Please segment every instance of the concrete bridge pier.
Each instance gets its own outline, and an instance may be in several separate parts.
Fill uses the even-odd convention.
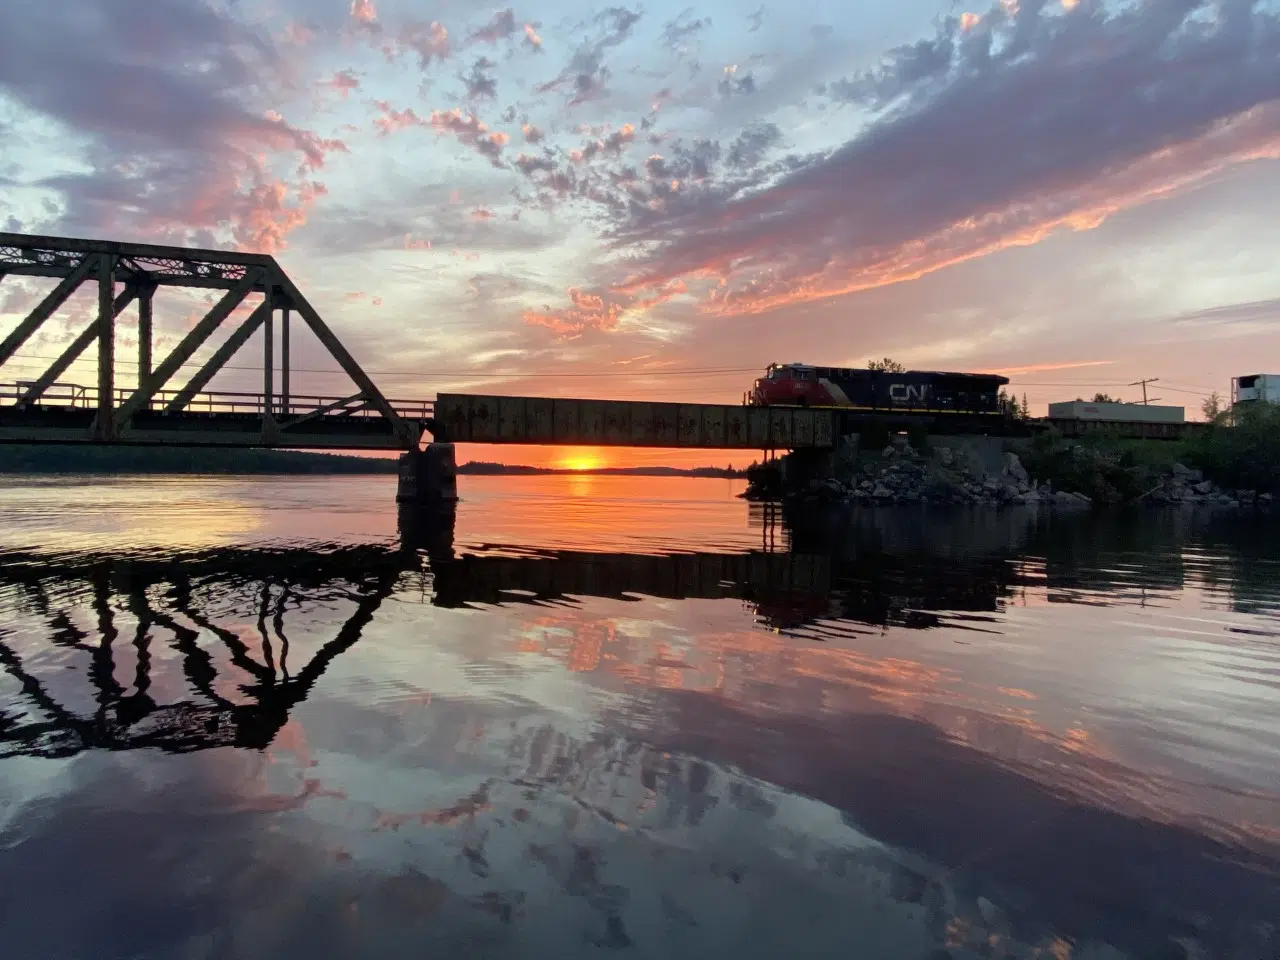
[[[397,494],[397,502],[401,504],[428,507],[454,503],[458,500],[455,449],[452,443],[431,443],[423,450],[412,450],[402,455],[399,461],[399,474]]]

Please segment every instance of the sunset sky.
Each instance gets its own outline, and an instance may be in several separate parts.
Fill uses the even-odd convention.
[[[418,0],[5,0],[0,6],[0,230],[246,249],[273,253],[388,395],[420,398],[444,391],[736,402],[771,360],[855,365],[887,354],[914,368],[1005,371],[1033,406],[1099,391],[1140,398],[1130,381],[1159,376],[1152,393],[1197,415],[1202,397],[1242,373],[1280,371],[1280,4],[1245,0],[1004,0],[989,6],[926,0],[609,5],[549,0],[506,6]],[[86,289],[51,329],[30,342],[2,378],[32,375],[84,326],[94,293]],[[295,392],[344,394],[345,381],[318,345],[308,344],[296,357]],[[177,294],[156,301],[163,348],[182,334],[202,305]],[[0,333],[6,332],[48,283],[0,283]],[[499,451],[510,462],[558,462],[549,451]],[[249,370],[228,370],[214,386],[257,386]],[[631,453],[611,462],[667,460],[662,454]],[[91,384],[88,364],[64,378]]]

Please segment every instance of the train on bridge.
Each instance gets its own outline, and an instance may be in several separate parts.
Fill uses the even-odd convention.
[[[868,368],[827,367],[801,363],[772,363],[743,400],[751,407],[833,410],[847,428],[859,422],[917,424],[932,430],[940,428],[1008,435],[1016,435],[1051,428],[1073,437],[1106,432],[1135,438],[1176,439],[1195,426],[1186,421],[1184,407],[1077,401],[1050,404],[1046,418],[1028,419],[1003,392],[1010,379],[997,374],[930,371],[892,371]]]
[[[894,372],[865,368],[828,367],[797,363],[775,363],[768,367],[764,377],[755,381],[747,402],[756,406],[793,406],[866,411],[870,413],[931,413],[1000,416],[1013,412],[1000,392],[1010,379],[996,374],[919,371]]]

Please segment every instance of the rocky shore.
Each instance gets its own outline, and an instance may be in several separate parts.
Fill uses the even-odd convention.
[[[854,457],[836,465],[832,476],[811,479],[796,489],[786,489],[778,461],[748,470],[750,481],[745,499],[829,503],[844,502],[869,505],[925,504],[1047,507],[1060,510],[1081,510],[1093,507],[1096,499],[1076,489],[1033,477],[1017,452],[1005,452],[994,459],[976,456],[969,450],[939,445],[924,453],[902,442],[885,447],[879,455]],[[1112,497],[1101,502],[1161,505],[1197,505],[1227,508],[1270,506],[1273,494],[1223,489],[1204,477],[1201,472],[1176,462],[1157,472],[1144,474],[1143,493],[1125,498]],[[1093,452],[1080,449],[1076,459],[1097,456]]]

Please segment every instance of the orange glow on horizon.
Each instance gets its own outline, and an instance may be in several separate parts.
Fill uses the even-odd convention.
[[[456,460],[459,465],[470,461],[497,462],[504,464],[548,468],[585,472],[598,469],[658,466],[686,469],[702,467],[744,467],[761,457],[760,452],[748,450],[678,449],[599,446],[555,446],[521,445],[500,446],[473,444],[459,444],[456,449]]]

